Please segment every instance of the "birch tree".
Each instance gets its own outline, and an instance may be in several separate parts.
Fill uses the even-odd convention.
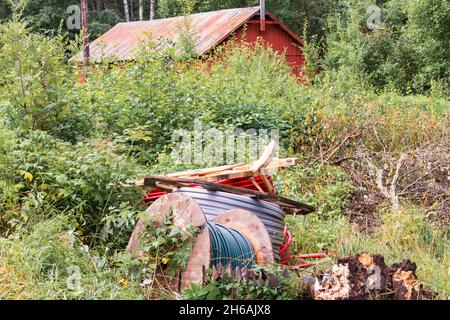
[[[144,11],[144,7],[143,0],[139,0],[139,19],[141,22],[144,18],[143,17]]]
[[[157,0],[150,0],[150,20],[154,20],[156,19],[157,11]]]
[[[124,11],[125,21],[128,22],[130,21],[129,8],[128,4],[128,0],[123,0],[124,7]]]
[[[82,3],[82,24],[83,44],[83,54],[84,64],[86,67],[89,63],[90,52],[89,45],[89,32],[88,23],[89,25],[88,18],[88,12],[87,14],[88,9],[88,5],[87,0],[82,0],[81,5]]]

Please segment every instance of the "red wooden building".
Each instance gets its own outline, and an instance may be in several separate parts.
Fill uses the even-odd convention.
[[[301,68],[304,64],[304,56],[301,48],[303,44],[301,39],[273,16],[264,10],[264,5],[255,7],[241,8],[194,14],[187,17],[196,42],[195,49],[199,56],[205,55],[218,46],[227,41],[230,37],[235,36],[238,42],[244,40],[249,43],[253,43],[259,38],[272,47],[275,51],[286,54],[287,61],[293,68],[293,74],[301,75]],[[173,18],[123,23],[119,23],[90,44],[91,61],[99,62],[105,58],[121,61],[133,60],[139,52],[138,48],[142,41],[162,39],[176,42],[180,35],[181,25],[186,17],[173,17]],[[83,59],[81,52],[79,62]]]

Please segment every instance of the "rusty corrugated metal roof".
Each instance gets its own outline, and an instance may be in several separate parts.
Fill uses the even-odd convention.
[[[90,44],[91,60],[97,62],[106,57],[111,57],[117,60],[131,60],[135,58],[138,53],[139,44],[147,39],[162,39],[172,41],[177,41],[181,32],[185,17],[175,17],[173,18],[161,19],[149,21],[142,21],[123,23],[119,23]],[[197,42],[195,48],[199,55],[203,55],[227,37],[246,22],[249,19],[259,12],[259,6],[253,7],[233,9],[202,13],[195,14],[188,16],[191,29]],[[82,52],[75,60],[82,61]]]

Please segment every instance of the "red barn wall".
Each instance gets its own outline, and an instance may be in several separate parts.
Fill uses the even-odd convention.
[[[303,52],[301,48],[301,44],[280,26],[279,22],[272,20],[268,15],[266,18],[265,32],[260,30],[260,23],[259,16],[257,16],[252,19],[244,26],[237,30],[235,34],[238,42],[244,40],[249,43],[255,43],[260,38],[277,52],[281,54],[285,53],[287,62],[292,68],[293,73],[298,76],[301,76],[303,67],[305,63]]]

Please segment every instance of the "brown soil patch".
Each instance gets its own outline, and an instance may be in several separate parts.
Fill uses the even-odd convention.
[[[358,230],[365,233],[370,233],[374,231],[381,225],[381,221],[378,212],[378,207],[384,200],[380,193],[372,193],[361,191],[357,191],[351,198],[349,204],[345,209],[345,213],[349,218],[350,222],[354,223],[358,226]]]
[[[338,264],[348,265],[349,270],[350,292],[349,299],[355,299],[396,300],[414,300],[431,299],[431,294],[423,289],[423,285],[417,280],[416,273],[417,265],[409,260],[405,260],[400,263],[396,263],[389,267],[385,264],[384,257],[380,255],[373,255],[365,253],[356,256],[343,258],[338,260]]]
[[[368,253],[362,253],[354,256],[342,258],[338,260],[336,265],[323,276],[315,281],[315,288],[311,290],[314,299],[329,300],[427,300],[432,298],[431,293],[425,290],[423,286],[416,276],[416,264],[409,260],[405,260],[399,263],[394,264],[390,267],[385,264],[384,257],[380,255],[372,255]]]

